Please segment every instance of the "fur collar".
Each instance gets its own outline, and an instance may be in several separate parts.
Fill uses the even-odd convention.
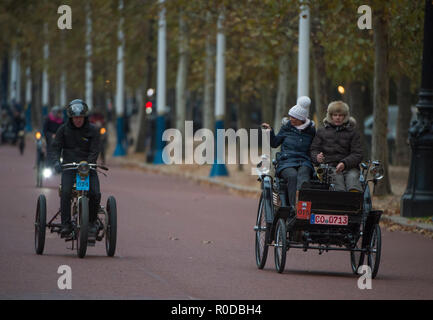
[[[341,126],[337,126],[339,127],[345,127],[343,128],[350,127],[355,127],[357,123],[354,117],[349,116],[345,118],[345,120]],[[326,118],[323,119],[323,123],[325,127],[338,127],[335,125],[333,124],[331,119],[329,115],[327,115]]]
[[[315,124],[313,120],[307,119],[305,123],[297,127],[294,128],[297,128],[299,130],[303,130],[309,127],[309,126],[314,127],[315,127]],[[282,120],[282,124],[283,126],[287,125],[288,126],[292,126],[288,117],[283,117]]]

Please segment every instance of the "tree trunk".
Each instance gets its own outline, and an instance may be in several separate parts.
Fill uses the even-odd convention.
[[[387,136],[389,89],[389,67],[388,63],[389,47],[388,37],[389,35],[389,18],[383,3],[373,16],[374,30],[375,61],[374,68],[374,108],[373,113],[374,119],[372,141],[372,158],[375,160],[380,160],[384,169],[384,178],[375,186],[374,195],[381,196],[391,194],[391,188],[388,167],[388,151]]]
[[[408,166],[410,163],[410,154],[411,150],[408,143],[408,130],[409,130],[412,113],[411,112],[411,104],[410,81],[409,77],[405,75],[402,75],[399,80],[397,86],[397,98],[398,110],[397,127],[395,143],[395,153],[393,158],[395,165],[404,166]]]
[[[267,123],[271,124],[273,122],[274,116],[274,107],[272,104],[272,94],[274,90],[271,89],[273,88],[267,87],[263,87],[263,85],[260,89],[261,103],[261,121]]]
[[[276,134],[278,132],[281,126],[281,121],[283,116],[287,113],[288,91],[289,67],[289,57],[287,52],[286,52],[280,56],[279,61],[279,73],[278,88],[274,119],[274,123],[273,127]]]
[[[92,59],[93,55],[92,38],[92,12],[90,3],[86,3],[86,44],[85,51],[86,55],[85,74],[85,96],[86,102],[90,110],[94,109],[93,102],[93,70]]]
[[[42,97],[42,75],[38,72],[33,72],[32,75],[33,79],[32,83],[33,83],[34,96],[34,100],[33,100],[31,112],[32,112],[32,119],[33,123],[32,124],[33,128],[36,128],[36,130],[42,130],[42,103],[41,105]]]
[[[361,140],[361,144],[363,148],[363,157],[365,160],[368,156],[367,146],[365,142],[364,128],[365,110],[363,102],[363,93],[362,91],[363,83],[358,81],[353,81],[348,84],[348,102],[351,110],[351,114],[355,119],[357,123],[357,129],[360,134]]]
[[[213,63],[215,55],[215,48],[211,40],[211,35],[209,32],[206,37],[206,49],[205,66],[204,83],[203,116],[203,128],[209,129],[213,131],[215,126],[214,121],[215,121],[214,116],[215,111],[213,103],[214,89],[214,68]],[[207,25],[211,24],[212,15],[209,11],[206,18],[207,20]]]
[[[187,26],[184,18],[181,12],[179,19],[179,61],[177,74],[176,91],[176,128],[181,131],[182,137],[184,137],[185,131],[186,109],[186,102],[187,94],[186,89],[188,65],[188,39]]]

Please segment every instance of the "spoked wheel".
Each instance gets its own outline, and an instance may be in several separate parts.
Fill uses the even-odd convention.
[[[350,254],[351,265],[352,271],[355,274],[359,274],[359,267],[363,265],[365,257],[365,252],[357,251],[351,251]],[[362,237],[359,237],[354,249],[358,250],[362,248]]]
[[[86,255],[88,238],[89,213],[89,201],[87,197],[80,197],[78,201],[78,223],[76,227],[77,252],[78,257],[82,258]]]
[[[44,156],[42,152],[38,149],[37,151],[36,164],[36,187],[40,188],[41,186],[42,188],[42,181],[44,162]]]
[[[20,141],[19,148],[20,155],[23,155],[24,153],[24,144],[25,143],[21,142]]]
[[[255,233],[255,254],[257,267],[260,269],[263,269],[266,263],[268,252],[268,244],[270,228],[270,224],[266,224],[265,212],[265,208],[263,194],[260,198],[257,217],[256,224],[255,229],[254,227]]]
[[[275,240],[275,252],[274,250],[275,264],[276,270],[281,274],[284,270],[286,261],[287,247],[287,232],[286,223],[284,219],[280,218],[277,223],[276,229]]]
[[[39,255],[43,254],[45,241],[46,223],[46,199],[44,195],[40,195],[38,199],[36,212],[35,223],[35,248],[36,254],[40,254]]]
[[[369,247],[368,256],[368,265],[371,269],[372,275],[371,275],[373,279],[376,277],[379,267],[381,255],[381,232],[380,225],[376,224],[373,231],[372,236]]]
[[[23,155],[25,146],[25,139],[22,137],[21,136],[19,143],[19,147],[20,155]]]
[[[36,185],[38,188],[42,187],[42,177],[43,167],[43,163],[42,161],[38,161],[37,163],[36,172]]]
[[[113,257],[116,249],[117,233],[117,207],[115,198],[112,196],[110,196],[107,201],[106,209],[107,213],[105,221],[106,225],[105,239],[107,256]]]

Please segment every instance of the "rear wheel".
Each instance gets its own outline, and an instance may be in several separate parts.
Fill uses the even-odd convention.
[[[106,205],[107,214],[105,224],[106,222],[106,228],[105,239],[107,256],[113,257],[116,249],[117,235],[117,207],[115,198],[112,196],[110,196],[107,201],[107,207]]]
[[[36,254],[40,254],[39,255],[43,254],[45,241],[46,223],[46,199],[44,195],[40,195],[37,202],[37,205],[35,221],[35,248]]]
[[[375,278],[378,272],[380,262],[381,254],[381,231],[380,227],[377,223],[374,228],[373,232],[369,246],[368,259],[368,265],[371,269],[373,279]]]
[[[263,194],[260,199],[259,204],[255,229],[255,254],[257,267],[260,269],[263,269],[266,263],[268,252],[268,245],[270,228],[270,224],[266,223],[265,212],[265,208]]]
[[[280,218],[277,223],[275,237],[275,247],[274,251],[275,263],[276,270],[281,274],[284,270],[286,261],[287,247],[287,233],[286,222],[284,219]]]
[[[78,201],[78,223],[76,227],[77,243],[77,253],[78,257],[83,258],[85,257],[87,249],[88,236],[89,214],[89,201],[87,197],[80,197]]]

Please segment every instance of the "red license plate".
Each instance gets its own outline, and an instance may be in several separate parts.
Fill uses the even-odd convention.
[[[328,215],[316,214],[312,214],[310,220],[310,224],[334,225],[348,225],[348,216],[346,215]]]
[[[308,220],[310,219],[311,209],[311,202],[309,201],[299,201],[297,205],[297,219]]]

